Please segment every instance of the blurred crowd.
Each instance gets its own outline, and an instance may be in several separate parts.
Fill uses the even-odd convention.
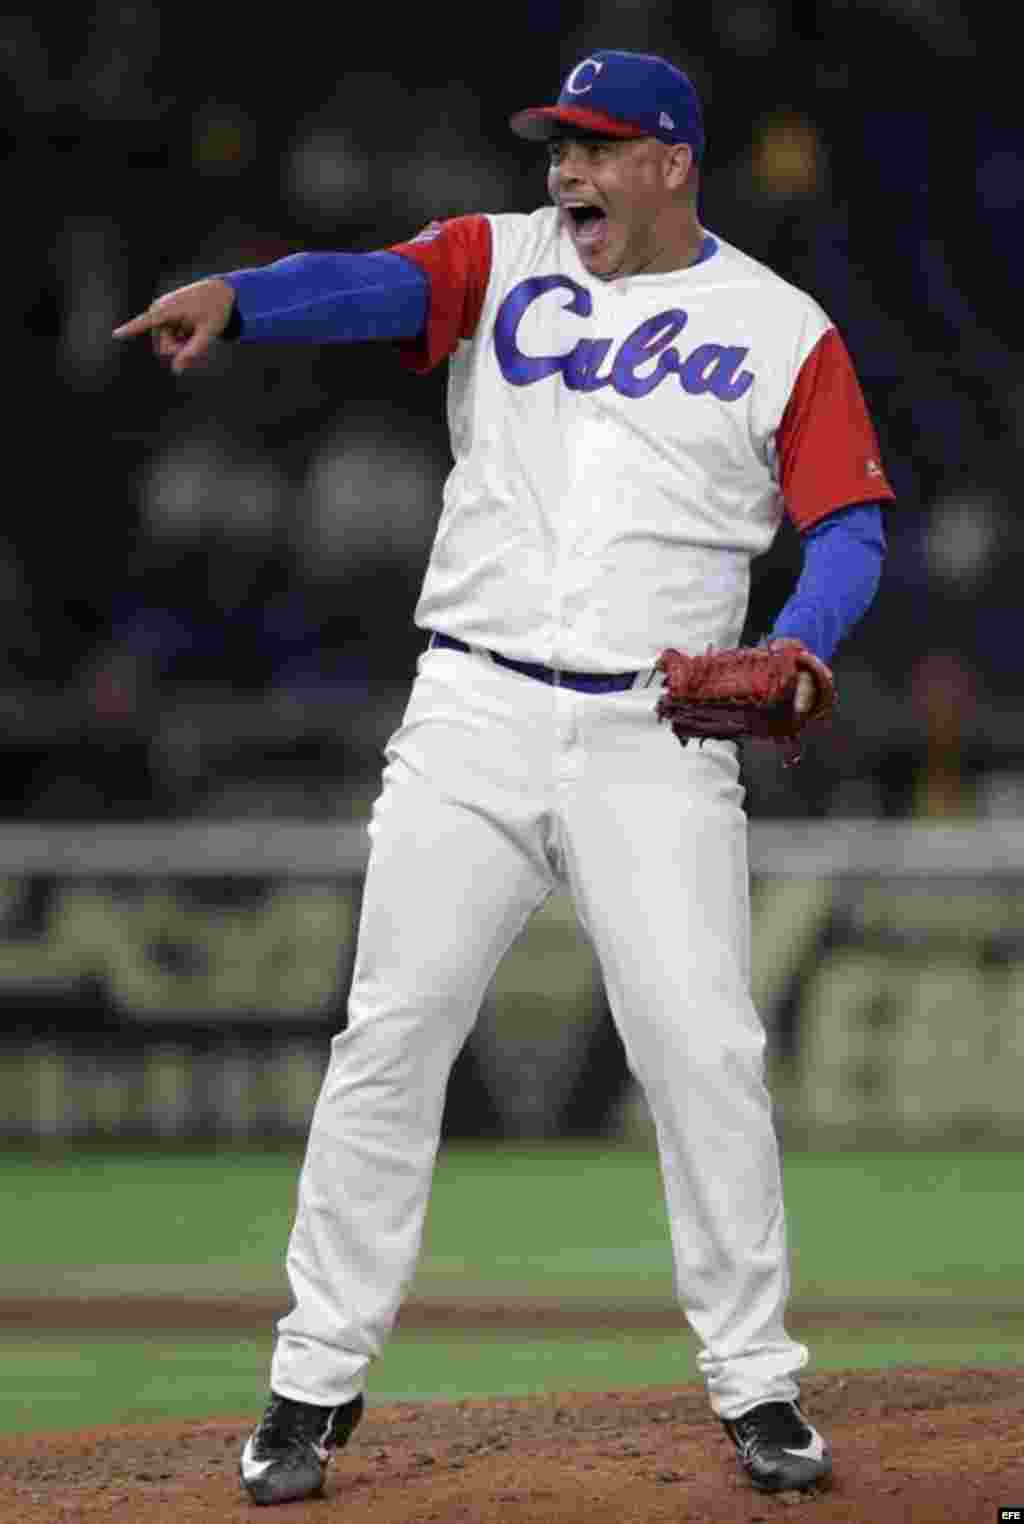
[[[363,809],[423,639],[411,622],[447,467],[443,374],[410,378],[384,346],[223,348],[205,372],[174,381],[140,343],[116,346],[109,330],[176,284],[309,248],[376,249],[410,236],[431,219],[471,211],[529,210],[545,199],[543,159],[506,130],[513,110],[552,98],[571,63],[597,45],[665,52],[689,71],[705,99],[708,149],[701,204],[703,222],[812,292],[835,320],[856,359],[899,501],[888,517],[890,556],[878,603],[838,656],[841,717],[791,772],[752,750],[746,767],[752,808],[766,814],[957,816],[1024,813],[1024,731],[1016,704],[1023,529],[1016,501],[1024,458],[1024,329],[1014,257],[1024,234],[1024,132],[1014,91],[1009,13],[942,0],[720,0],[682,9],[666,0],[512,0],[488,34],[443,23],[429,10],[360,14],[357,28],[326,11],[298,17],[164,0],[89,0],[77,9],[43,3],[0,20],[0,145],[8,225],[10,484],[0,550],[4,626],[0,672],[7,819],[125,819],[213,812],[334,813]],[[800,567],[796,537],[787,529],[756,567],[748,635],[764,633]]]

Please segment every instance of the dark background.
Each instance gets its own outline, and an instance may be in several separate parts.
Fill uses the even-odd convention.
[[[155,363],[145,343],[113,344],[110,329],[180,283],[306,248],[374,249],[410,236],[435,216],[532,208],[545,200],[543,158],[506,129],[513,110],[553,99],[566,70],[595,46],[664,51],[689,71],[705,99],[708,146],[701,207],[704,224],[806,288],[827,308],[854,354],[896,492],[885,583],[874,608],[837,656],[841,717],[791,773],[753,751],[746,762],[751,809],[765,815],[1017,815],[1024,739],[1017,711],[1024,385],[1018,251],[1024,231],[1024,144],[1011,24],[945,0],[696,5],[516,3],[464,25],[431,9],[341,12],[105,2],[73,8],[43,5],[0,21],[0,136],[6,229],[7,489],[0,562],[5,628],[0,670],[4,815],[9,819],[104,821],[205,814],[360,815],[375,790],[382,742],[398,716],[422,638],[411,623],[448,461],[443,371],[422,380],[403,373],[387,346],[224,349],[205,371],[176,381]],[[796,537],[787,529],[756,567],[749,634],[764,633],[800,568]]]

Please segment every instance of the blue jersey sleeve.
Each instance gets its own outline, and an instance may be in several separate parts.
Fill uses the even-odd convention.
[[[837,646],[868,609],[877,592],[886,546],[881,507],[878,503],[862,503],[839,510],[812,526],[802,537],[805,561],[796,587],[780,613],[770,634],[774,637],[797,637],[822,660],[829,663]]]
[[[227,334],[244,342],[276,341],[322,343],[413,339],[423,331],[427,319],[429,292],[427,275],[411,260],[386,250],[369,253],[300,253],[265,266],[233,272],[221,276],[236,292],[235,312]]]

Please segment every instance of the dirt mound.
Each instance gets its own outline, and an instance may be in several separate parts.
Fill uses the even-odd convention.
[[[698,1387],[502,1400],[372,1406],[349,1446],[333,1461],[325,1500],[286,1506],[286,1524],[344,1518],[346,1524],[510,1524],[752,1524],[795,1516],[823,1524],[994,1524],[1000,1507],[1024,1506],[1024,1370],[995,1368],[946,1371],[911,1369],[812,1376],[802,1383],[808,1412],[834,1443],[836,1475],[827,1493],[763,1496],[751,1490],[736,1468],[733,1452]],[[225,1524],[264,1517],[240,1492],[235,1458],[255,1414],[233,1420],[195,1421],[0,1438],[0,1524],[58,1524],[102,1519],[127,1524]]]

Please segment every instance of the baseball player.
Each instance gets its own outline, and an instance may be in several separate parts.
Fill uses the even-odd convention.
[[[761,1489],[810,1488],[830,1474],[830,1448],[800,1410],[797,1379],[809,1352],[785,1330],[788,1260],[778,1150],[763,1073],[764,1031],[750,999],[746,819],[735,743],[681,744],[653,713],[655,660],[666,645],[691,654],[736,644],[746,618],[751,559],[767,549],[787,513],[805,546],[801,575],[772,632],[825,662],[874,597],[884,552],[881,505],[891,497],[854,369],[835,327],[813,300],[700,224],[696,199],[704,144],[700,103],[689,79],[663,58],[597,50],[571,68],[556,104],[521,111],[510,124],[520,137],[547,145],[549,206],[525,215],[467,215],[434,224],[407,243],[368,254],[312,253],[198,282],[163,297],[115,334],[149,334],[176,374],[197,362],[218,336],[245,342],[390,340],[404,364],[424,373],[448,359],[452,469],[416,615],[425,642],[404,720],[391,739],[369,831],[372,842],[346,1028],[336,1039],[309,1136],[287,1262],[295,1306],[278,1324],[269,1403],[240,1460],[243,1485],[258,1503],[319,1494],[331,1449],[344,1443],[360,1419],[368,1364],[384,1346],[416,1266],[450,1070],[503,954],[551,891],[566,886],[600,962],[610,1006],[656,1125],[680,1304],[701,1345],[697,1365],[749,1479]],[[793,702],[799,716],[813,707],[815,678],[804,671]]]

